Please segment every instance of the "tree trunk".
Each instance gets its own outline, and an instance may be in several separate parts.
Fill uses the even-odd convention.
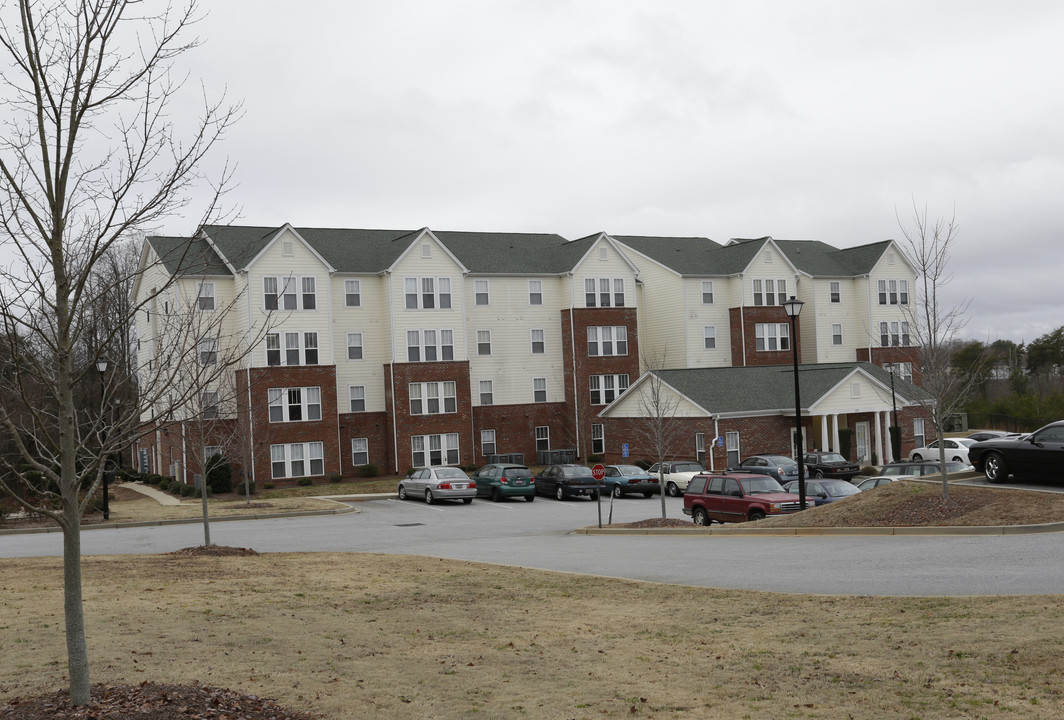
[[[80,512],[75,494],[73,501],[67,497],[63,498],[65,522],[63,530],[64,540],[64,609],[66,642],[67,646],[70,702],[75,705],[84,705],[90,703],[90,686],[89,667],[85,629],[83,603],[80,533]]]

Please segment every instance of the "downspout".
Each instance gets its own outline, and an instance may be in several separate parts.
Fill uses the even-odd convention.
[[[328,305],[328,318],[330,354],[330,360],[334,370],[334,383],[333,387],[336,401],[336,421],[338,464],[338,470],[342,475],[343,461],[343,452],[341,440],[340,409],[340,390],[336,370],[335,347],[335,332],[332,299],[332,284],[335,274],[330,272],[329,276],[327,301]]]
[[[571,295],[570,304],[570,320],[571,354],[572,373],[574,382],[574,395],[573,399],[574,419],[574,428],[576,440],[576,456],[581,458],[580,447],[579,400],[579,394],[577,390],[578,376],[577,378],[576,355],[575,322],[574,318],[575,310],[575,280],[572,273],[569,273],[570,281],[570,291]]]
[[[717,438],[720,438],[719,431],[719,416],[714,416],[714,436],[713,445],[716,445]],[[712,450],[710,453],[710,466],[709,470],[714,470],[714,460]]]
[[[867,310],[867,324],[868,352],[868,358],[870,363],[872,363],[872,355],[873,339],[876,333],[873,331],[872,308],[872,300],[871,281],[870,274],[866,274],[866,292],[868,309]]]
[[[745,286],[743,280],[743,274],[739,273],[740,285],[740,333],[742,353],[743,367],[747,366],[747,354],[745,342]]]
[[[395,367],[396,363],[395,312],[395,299],[393,295],[393,277],[391,271],[386,271],[389,301],[389,318],[391,342],[391,362],[389,382],[391,391],[391,406],[392,420],[393,464],[396,473],[399,474],[398,453],[397,423],[395,401]]]
[[[181,481],[183,484],[187,484],[187,462],[186,447],[185,426],[185,422],[183,419],[181,423],[181,461],[182,465],[181,472]]]
[[[251,365],[254,361],[254,351],[252,351],[250,360],[246,368],[248,413],[248,425],[250,472],[252,485],[256,483],[255,470],[255,462],[254,439],[252,398],[250,373]],[[244,270],[247,314],[247,332],[252,333],[252,312],[251,308],[252,300],[250,286],[249,274]]]
[[[467,364],[470,387],[470,394],[469,398],[470,408],[470,436],[473,462],[475,463],[477,454],[476,435],[476,429],[473,414],[474,408],[473,403],[474,391],[472,387],[472,380],[471,363],[469,362],[467,353]],[[466,281],[469,273],[465,273],[462,279],[462,306],[463,310],[462,331],[464,343],[468,354],[468,313],[465,312],[465,295]],[[498,449],[498,445],[496,445],[496,452]]]

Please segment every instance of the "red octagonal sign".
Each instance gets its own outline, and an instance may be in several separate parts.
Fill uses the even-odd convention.
[[[592,468],[592,472],[593,478],[597,481],[602,480],[605,475],[605,467],[601,464],[597,464]]]

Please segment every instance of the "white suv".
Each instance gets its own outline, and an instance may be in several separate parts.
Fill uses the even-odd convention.
[[[665,486],[665,491],[669,496],[676,497],[681,495],[685,492],[690,481],[695,475],[707,472],[702,464],[696,461],[667,461],[660,463],[656,463],[646,472],[656,478],[663,474]]]

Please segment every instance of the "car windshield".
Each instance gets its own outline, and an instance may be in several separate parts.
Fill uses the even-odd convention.
[[[436,477],[440,479],[467,479],[467,477],[463,471],[457,468],[444,467],[436,469]]]
[[[673,463],[672,468],[672,472],[704,472],[704,469],[698,463],[688,462],[687,463],[679,462],[677,463]]]
[[[503,475],[510,477],[531,477],[531,471],[526,467],[509,467],[503,469]]]
[[[856,494],[861,492],[857,487],[847,482],[840,482],[826,483],[821,483],[825,491],[829,496],[836,497],[843,497]]]
[[[742,486],[746,494],[754,495],[759,494],[776,493],[784,491],[781,485],[774,479],[768,476],[764,476],[756,479],[743,479]]]
[[[820,456],[818,461],[825,463],[837,463],[846,462],[844,458],[840,454],[836,453],[825,453]]]
[[[633,465],[620,465],[614,466],[620,475],[642,475],[647,474],[638,467]]]

